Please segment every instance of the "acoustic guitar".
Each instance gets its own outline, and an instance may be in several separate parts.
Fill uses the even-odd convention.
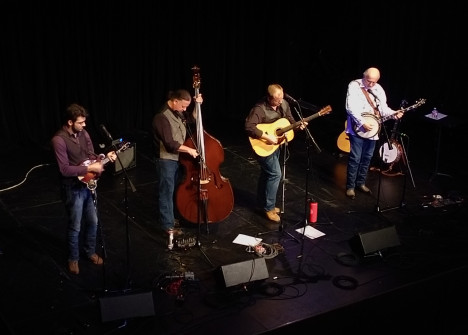
[[[293,129],[299,126],[302,121],[295,122],[294,124],[290,124],[289,120],[285,118],[281,118],[272,123],[257,124],[257,128],[268,134],[274,134],[277,138],[277,144],[268,144],[265,140],[261,139],[256,139],[249,136],[250,143],[255,153],[262,157],[266,157],[274,153],[278,148],[285,140],[290,141],[294,138],[294,133]],[[320,111],[310,116],[303,119],[306,123],[320,116],[329,114],[332,110],[330,105],[328,105],[320,110]]]
[[[348,134],[344,131],[338,136],[337,141],[337,145],[340,150],[344,152],[349,153],[350,151],[350,143]],[[344,128],[346,129],[347,125],[347,121],[346,119]]]

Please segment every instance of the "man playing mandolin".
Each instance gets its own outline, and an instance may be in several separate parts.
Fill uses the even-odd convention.
[[[85,129],[88,113],[85,108],[77,104],[71,104],[65,110],[62,127],[55,133],[51,141],[58,166],[60,174],[62,199],[65,205],[68,217],[67,241],[69,250],[68,261],[68,268],[71,274],[79,274],[80,243],[79,243],[82,220],[85,225],[85,231],[83,250],[87,258],[93,263],[97,265],[103,264],[103,259],[95,253],[98,222],[98,218],[95,205],[95,190],[90,187],[79,178],[89,173],[99,175],[104,171],[104,165],[99,159],[99,155],[94,154],[94,147],[89,134]],[[117,159],[115,151],[107,153],[107,159],[113,162]],[[94,162],[87,164],[81,164],[90,160]]]
[[[280,154],[280,150],[276,150],[278,146],[288,140],[287,134],[279,138],[275,133],[274,128],[271,132],[261,129],[263,125],[272,124],[281,119],[286,119],[291,124],[297,123],[292,115],[290,105],[284,98],[283,88],[278,84],[272,84],[268,86],[267,95],[254,105],[246,119],[245,124],[245,130],[248,136],[252,139],[261,140],[263,143],[272,148],[271,153],[267,155],[261,155],[255,150],[256,157],[261,169],[257,187],[257,202],[259,207],[264,211],[267,218],[276,223],[280,223],[280,209],[275,207],[277,194],[282,175],[281,168],[279,161]],[[307,126],[307,122],[301,123],[295,128],[303,130]]]
[[[350,145],[350,152],[348,157],[346,183],[346,194],[350,199],[355,199],[355,188],[365,193],[371,194],[370,190],[366,185],[367,174],[372,157],[374,153],[376,142],[379,138],[380,126],[380,120],[390,116],[396,118],[400,118],[404,115],[402,111],[395,111],[388,106],[386,94],[382,86],[377,83],[380,78],[380,71],[374,67],[369,67],[363,74],[363,78],[351,81],[348,86],[346,100],[346,110],[347,114],[346,133],[349,137]]]

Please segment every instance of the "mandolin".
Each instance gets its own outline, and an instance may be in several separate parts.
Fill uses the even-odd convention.
[[[81,182],[85,183],[88,188],[89,189],[93,191],[97,188],[97,181],[100,175],[100,174],[93,172],[88,172],[83,176],[78,176],[78,178]],[[79,165],[83,166],[88,166],[98,161],[103,165],[107,164],[110,160],[107,156],[103,159],[99,160],[93,160],[89,159],[84,161]],[[130,143],[126,142],[115,152],[118,156],[119,153],[124,151],[130,147]]]

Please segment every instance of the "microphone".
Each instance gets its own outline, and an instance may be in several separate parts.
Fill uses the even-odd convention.
[[[379,100],[377,96],[373,93],[371,89],[366,90],[373,96],[375,100]]]
[[[103,132],[106,136],[112,143],[113,139],[111,135],[103,124],[101,124],[100,127]]]
[[[287,100],[289,100],[297,104],[298,103],[296,99],[295,99],[285,92],[284,93],[284,98]]]

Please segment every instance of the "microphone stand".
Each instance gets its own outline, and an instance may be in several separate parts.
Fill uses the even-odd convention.
[[[126,169],[118,154],[117,155],[117,160],[121,166],[122,170],[124,174],[125,184],[124,196],[125,214],[126,238],[126,272],[127,276],[125,285],[124,292],[130,289],[131,284],[130,265],[130,244],[129,223],[128,200],[128,185],[130,185],[132,192],[136,192],[136,189],[129,177]],[[118,149],[113,140],[111,146],[115,152]]]
[[[125,183],[125,187],[124,200],[126,217],[125,221],[126,231],[126,258],[127,256],[126,269],[127,273],[126,290],[130,289],[131,282],[130,269],[130,244],[129,223],[128,200],[128,185],[130,185],[132,192],[136,192],[136,188],[131,181],[128,175],[127,170],[124,166],[118,155],[117,154],[117,159],[121,166],[124,174]],[[115,144],[113,144],[114,148],[115,150]]]
[[[381,186],[384,163],[386,164],[388,163],[386,158],[384,158],[383,151],[383,150],[378,149],[382,152],[379,152],[379,155],[381,158],[380,162],[379,175],[378,181],[377,200],[375,208],[378,213],[385,211],[380,208],[380,202]],[[386,141],[388,145],[389,150],[393,150],[391,141],[388,135],[388,133],[386,128],[382,123],[381,127],[385,136]],[[368,92],[372,94],[374,96],[376,103],[377,108],[378,109],[380,114],[378,99],[369,89]],[[380,138],[382,136],[379,136],[379,148],[382,148],[383,144]]]
[[[309,197],[309,192],[308,187],[309,183],[310,163],[310,143],[313,144],[317,153],[321,152],[320,148],[315,141],[312,135],[306,126],[304,129],[306,133],[307,153],[306,181],[305,186],[306,186],[305,193],[305,202],[304,219],[304,223],[302,232],[302,236],[301,253],[297,258],[302,258],[303,254],[306,228],[309,222],[308,223],[307,215],[310,204],[313,201]],[[299,108],[298,110],[295,106],[293,108],[301,121],[303,122],[304,119],[300,110],[301,106],[298,102],[297,104]]]
[[[282,196],[281,213],[284,214],[285,210],[285,192],[287,179],[286,178],[286,164],[288,157],[288,141],[286,135],[285,138],[283,153],[283,162],[282,179],[281,184],[282,182]],[[257,236],[260,236],[279,231],[288,235],[295,241],[299,243],[299,242],[293,235],[288,232],[284,230],[283,217],[283,215],[281,215],[280,218],[280,224],[277,230],[270,231],[257,233]]]
[[[126,233],[126,275],[125,286],[121,293],[125,294],[132,290],[131,289],[130,261],[130,243],[129,224],[128,201],[128,185],[130,185],[133,192],[136,192],[136,188],[130,180],[126,169],[118,154],[117,155],[117,160],[121,166],[124,176],[125,182],[124,201],[126,217],[125,219]],[[109,133],[106,131],[105,127],[102,127],[107,136],[110,139],[112,148],[116,153],[118,149]],[[117,326],[117,329],[122,329],[128,325],[127,318],[122,321],[122,324]],[[108,290],[104,288],[105,294]]]

